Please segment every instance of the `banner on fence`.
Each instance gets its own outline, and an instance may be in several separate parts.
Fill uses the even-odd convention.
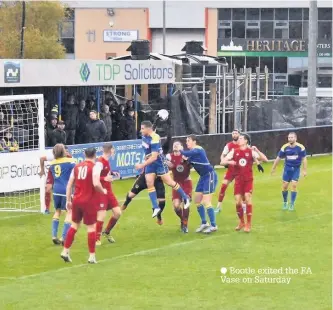
[[[142,147],[141,140],[129,140],[127,141],[116,141],[112,143],[115,149],[115,154],[110,159],[110,163],[112,170],[119,172],[122,178],[134,177],[134,176],[138,175],[138,171],[134,167],[136,163],[141,163],[144,158],[144,153]],[[72,155],[76,162],[80,162],[84,160],[84,151],[86,148],[95,147],[97,151],[97,157],[101,156],[103,152],[102,147],[103,143],[93,143],[89,144],[76,145],[68,146],[69,151]]]
[[[0,87],[30,87],[63,86],[96,86],[119,85],[152,84],[166,84],[175,82],[175,66],[173,60],[103,60],[99,61],[63,60],[0,60]]]
[[[40,178],[38,174],[40,170],[40,166],[39,162],[40,156],[40,151],[28,151],[26,152],[5,153],[1,154],[0,167],[0,192],[4,193],[9,192],[19,191],[32,189],[36,188],[40,188]]]

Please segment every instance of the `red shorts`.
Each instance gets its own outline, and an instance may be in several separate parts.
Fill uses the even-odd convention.
[[[252,193],[253,191],[253,180],[249,180],[237,179],[235,180],[234,189],[234,195],[243,195],[246,193]]]
[[[49,168],[46,180],[46,185],[53,185],[54,181],[54,179],[50,169]]]
[[[118,200],[117,199],[113,193],[114,192],[109,192],[105,195],[101,194],[101,196],[99,196],[99,202],[97,207],[97,211],[102,210],[110,210],[114,208],[119,206]]]
[[[72,221],[75,223],[79,224],[82,220],[83,218],[83,223],[86,225],[92,225],[96,223],[97,219],[97,210],[93,204],[85,202],[86,203],[76,203],[74,199],[73,203],[72,212]]]
[[[235,178],[235,174],[233,170],[233,169],[228,168],[228,169],[224,177],[224,180],[226,180],[230,182],[231,183]]]
[[[187,195],[191,198],[192,196],[192,180],[186,180],[182,182],[178,182],[178,183]],[[177,200],[182,200],[182,198],[180,194],[175,190],[172,190],[172,200],[179,199]]]

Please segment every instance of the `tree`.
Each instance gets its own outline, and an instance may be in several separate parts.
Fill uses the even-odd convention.
[[[31,59],[58,59],[65,58],[65,49],[59,38],[59,26],[65,18],[66,14],[66,9],[60,2],[46,1],[42,2],[38,1],[26,1],[26,17],[24,39],[24,58]],[[19,58],[20,54],[21,27],[22,19],[22,4],[19,0],[14,2],[2,2],[0,9],[0,58],[14,59]]]

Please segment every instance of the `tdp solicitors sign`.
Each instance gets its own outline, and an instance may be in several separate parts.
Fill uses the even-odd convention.
[[[272,56],[307,56],[308,48],[308,41],[300,39],[236,39],[219,39],[218,42],[219,50],[218,52],[219,56]],[[332,57],[332,42],[322,39],[322,41],[318,41],[317,48],[317,55],[320,57]]]
[[[124,60],[102,61],[59,60],[10,60],[20,68],[20,79],[10,80],[6,76],[11,76],[8,70],[8,61],[4,60],[0,60],[0,87],[51,86],[86,86],[127,85],[150,84],[166,84],[175,82],[175,63],[171,60]]]

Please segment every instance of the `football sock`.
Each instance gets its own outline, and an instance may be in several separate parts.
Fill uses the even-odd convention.
[[[207,212],[210,222],[211,226],[215,227],[216,225],[215,218],[215,214],[214,210],[211,206],[207,208]]]
[[[250,224],[251,226],[252,214],[252,204],[248,204],[247,203],[246,208],[247,224]]]
[[[222,202],[225,196],[225,193],[228,186],[226,184],[222,184],[219,194],[218,201],[220,203]]]
[[[64,241],[64,247],[65,249],[69,249],[71,246],[74,240],[75,235],[77,231],[77,230],[72,227],[70,227],[67,234],[66,239]]]
[[[164,209],[166,204],[165,200],[161,201],[159,201],[159,207],[161,210],[159,214],[157,216],[158,220],[161,220],[162,219],[161,215]]]
[[[108,235],[110,232],[116,224],[118,220],[119,219],[117,219],[113,216],[112,216],[109,221],[105,230],[105,231]]]
[[[91,254],[95,254],[96,240],[96,231],[91,231],[93,232],[88,232],[88,243],[89,253]]]
[[[185,226],[189,225],[188,224],[188,220],[190,211],[190,208],[186,208],[188,209],[183,209],[183,216],[182,221]]]
[[[240,204],[236,204],[236,212],[241,222],[244,222],[243,208],[241,202]]]
[[[149,197],[151,201],[153,209],[157,209],[158,207],[158,203],[156,191],[154,187],[148,189]]]
[[[297,192],[295,191],[291,191],[291,205],[294,205],[296,200],[297,194]]]
[[[176,185],[172,188],[175,190],[180,194],[183,200],[183,201],[188,200],[188,197],[184,191],[177,182]]]
[[[183,218],[183,212],[184,210],[183,209],[179,207],[180,208],[174,208],[174,210],[177,215],[180,219],[181,221]]]
[[[202,224],[206,224],[207,223],[206,218],[205,209],[203,205],[201,203],[197,208],[197,210],[201,219]]]
[[[285,203],[287,203],[288,199],[288,191],[282,191],[283,201]]]
[[[67,222],[65,222],[63,227],[62,238],[63,242],[66,238],[66,236],[70,227],[71,227],[71,223]]]
[[[130,203],[132,201],[132,197],[131,199],[127,193],[126,198],[126,199],[124,203],[123,204],[126,208]]]
[[[57,238],[59,223],[59,219],[53,218],[52,221],[52,236],[53,238]]]
[[[102,221],[97,221],[96,226],[96,240],[100,240],[101,235],[103,227],[104,222]]]
[[[51,193],[45,193],[45,206],[46,210],[49,210],[50,208],[51,197]]]

